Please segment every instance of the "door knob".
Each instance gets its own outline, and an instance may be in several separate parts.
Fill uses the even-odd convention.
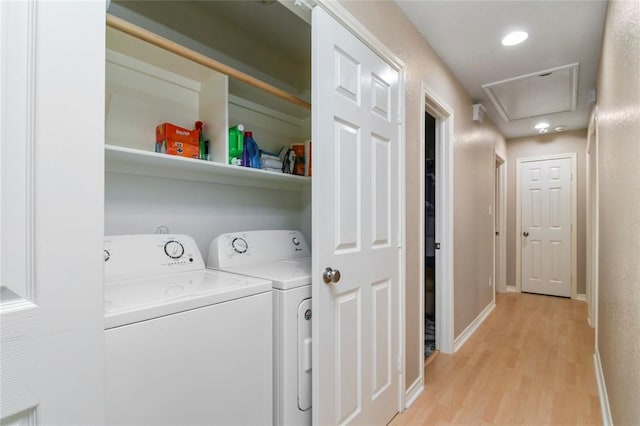
[[[529,236],[529,232],[525,231],[525,233],[524,231],[522,235],[525,237],[528,237]]]
[[[327,284],[333,283],[337,283],[340,279],[341,275],[339,270],[335,270],[329,267],[327,267],[323,273],[323,281]]]

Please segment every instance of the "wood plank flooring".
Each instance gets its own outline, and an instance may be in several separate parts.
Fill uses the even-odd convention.
[[[425,369],[425,390],[407,411],[397,415],[390,424],[394,426],[413,425],[602,425],[593,364],[594,332],[587,323],[587,304],[569,299],[528,294],[508,293],[497,295],[495,310],[459,352],[452,355],[440,353]]]

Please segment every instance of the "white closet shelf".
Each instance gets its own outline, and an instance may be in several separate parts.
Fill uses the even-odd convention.
[[[295,191],[300,191],[311,184],[311,178],[229,165],[210,161],[205,161],[152,152],[143,151],[114,145],[105,145],[105,171],[110,172],[123,173],[135,175],[156,177],[244,186]]]

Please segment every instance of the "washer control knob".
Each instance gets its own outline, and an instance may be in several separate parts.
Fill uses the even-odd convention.
[[[171,241],[166,242],[164,246],[164,250],[167,256],[173,259],[177,259],[181,258],[184,253],[184,248],[182,244],[178,241],[174,240],[169,240]]]
[[[234,251],[240,254],[241,254],[245,253],[248,249],[248,243],[243,238],[237,237],[232,240],[232,247]]]
[[[293,237],[292,239],[292,243],[296,246],[299,246],[300,244],[300,242],[297,237]]]
[[[104,249],[104,260],[105,262],[109,260],[110,258],[110,252],[108,250]]]

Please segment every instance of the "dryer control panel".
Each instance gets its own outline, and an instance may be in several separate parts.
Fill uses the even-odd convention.
[[[144,277],[150,277],[205,269],[204,261],[194,240],[186,235],[154,234],[142,234],[140,235],[127,235],[105,236],[104,247],[105,282],[119,281]]]
[[[304,236],[301,232],[293,230],[261,230],[259,231],[251,231],[221,234],[211,242],[207,260],[207,266],[221,268],[249,264],[254,264],[278,260],[310,257],[311,253]]]

